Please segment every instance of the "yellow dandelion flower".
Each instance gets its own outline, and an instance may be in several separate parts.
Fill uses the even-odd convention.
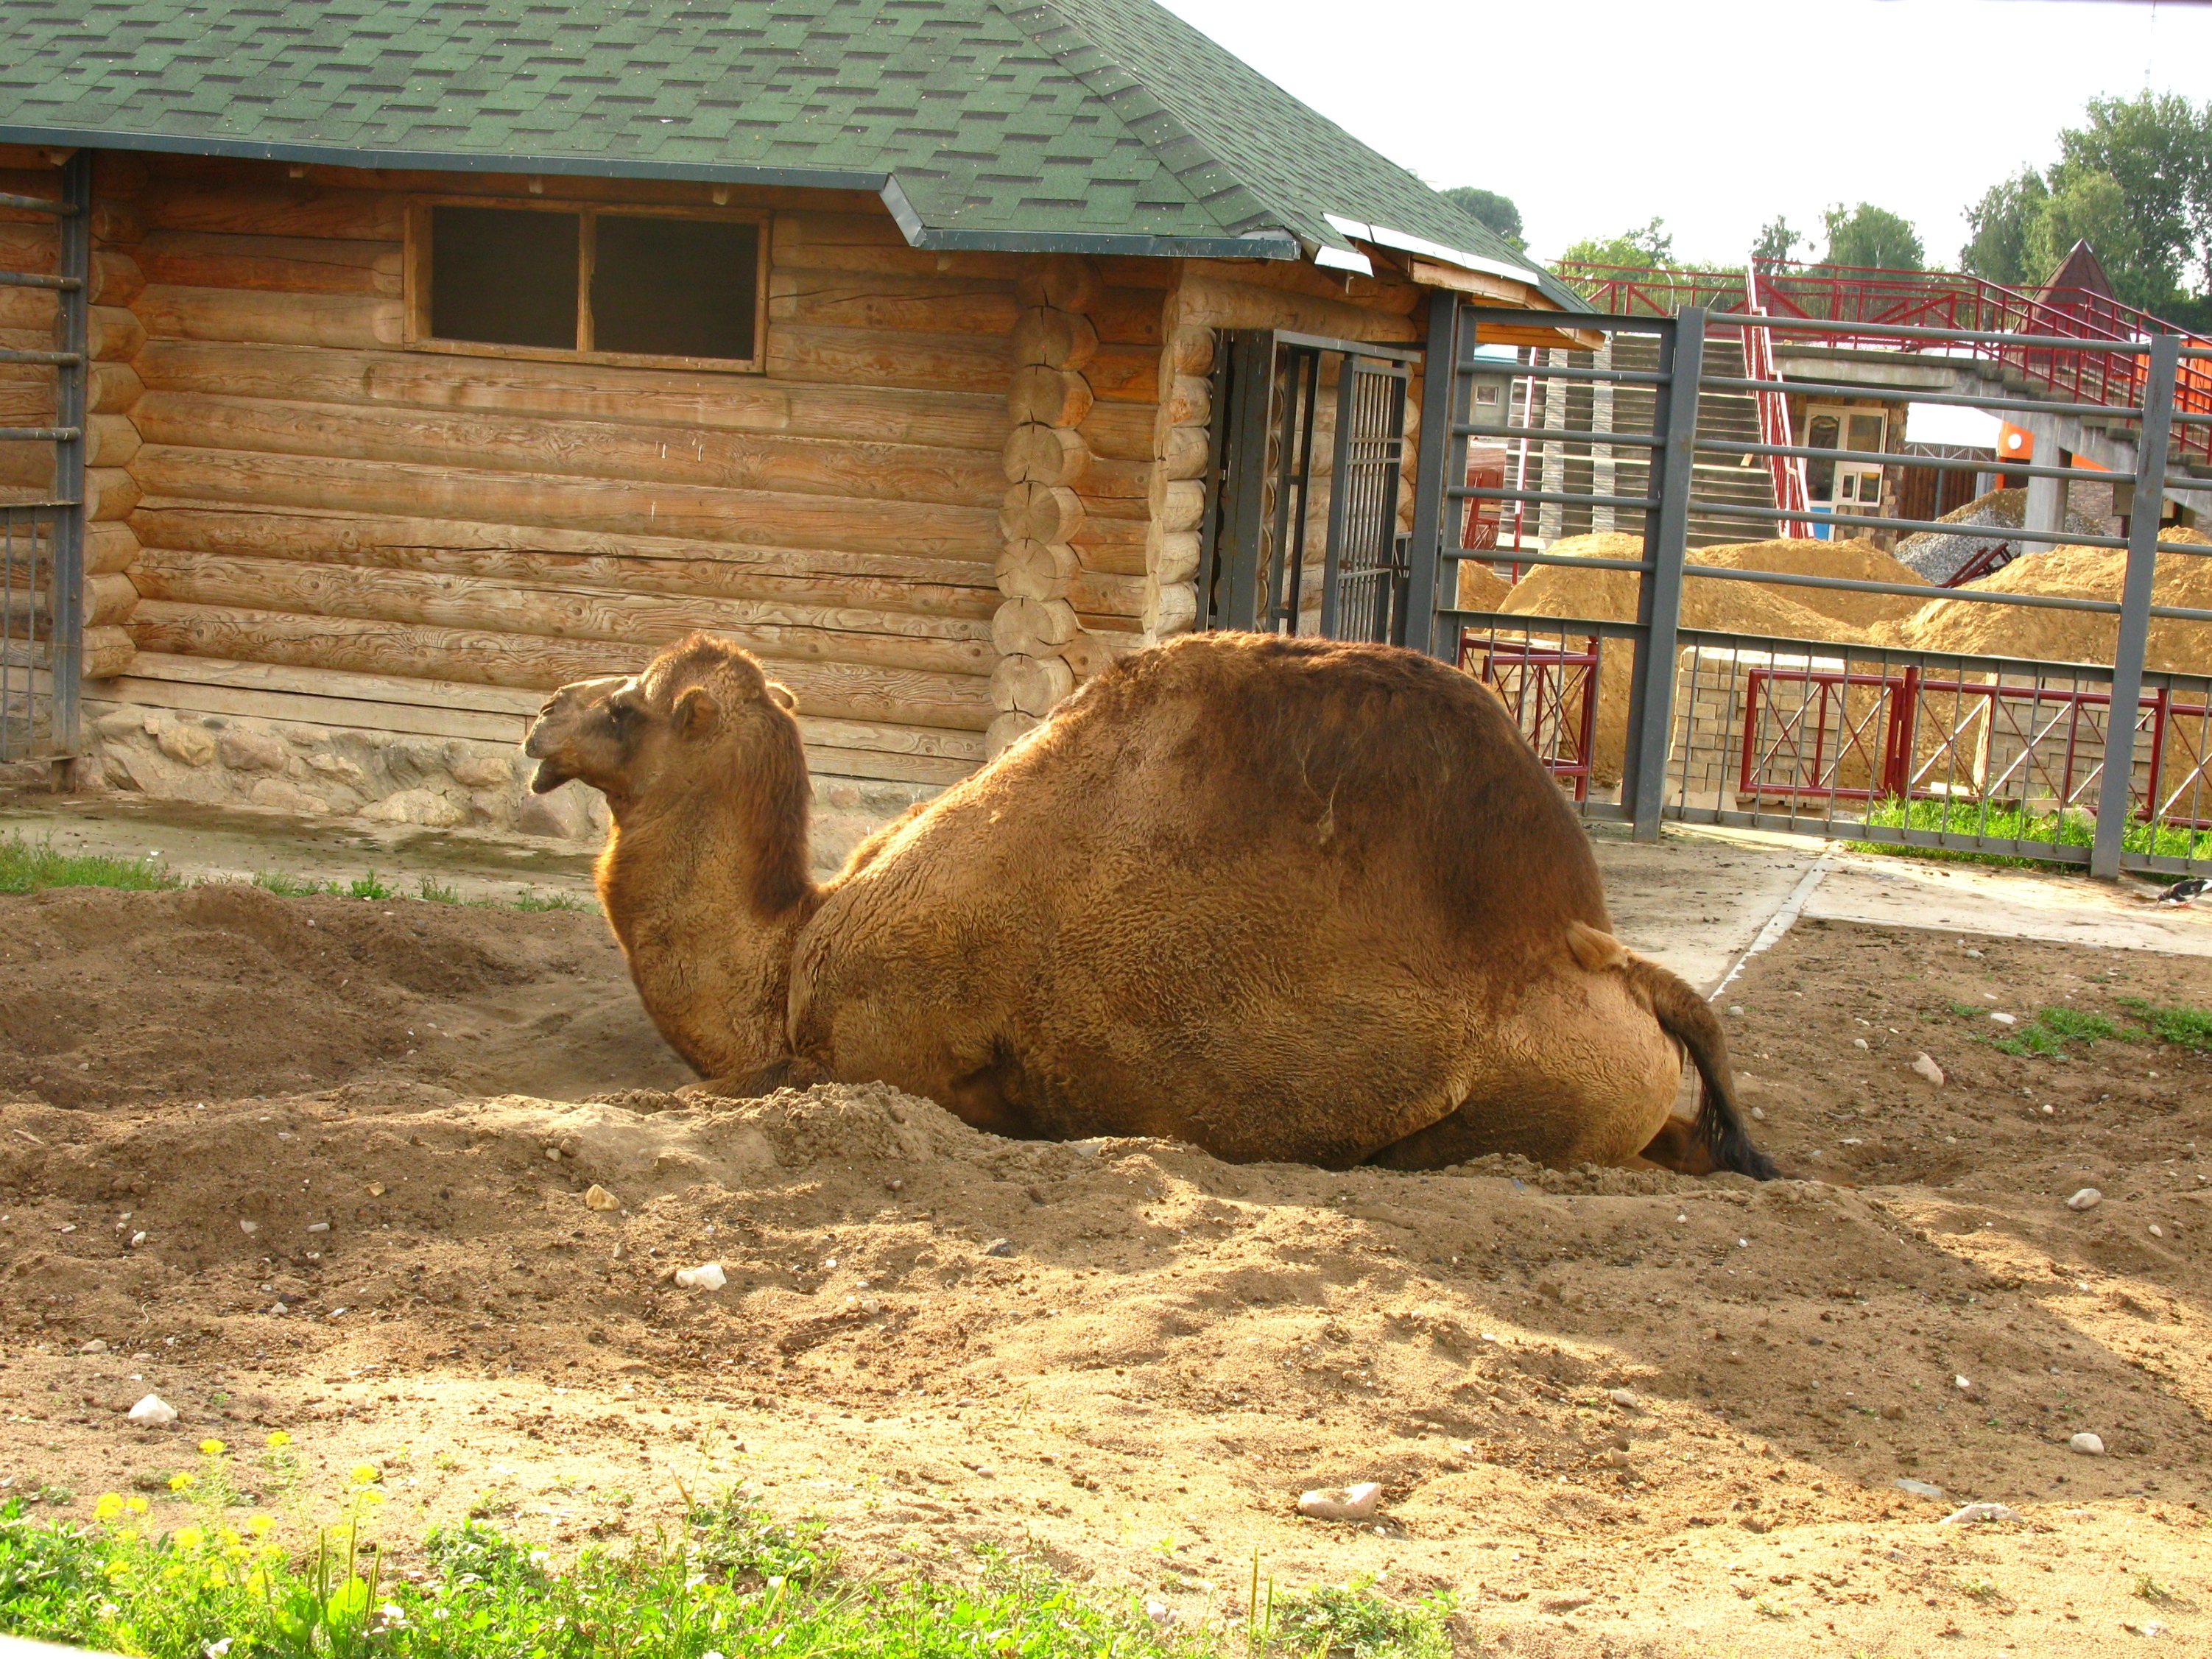
[[[96,1501],[94,1513],[96,1519],[104,1523],[112,1522],[120,1516],[124,1510],[123,1500],[118,1493],[109,1492],[101,1495]]]
[[[186,1490],[195,1484],[195,1478],[191,1474],[180,1472],[170,1477],[168,1484],[170,1491],[180,1492]]]
[[[203,1534],[198,1527],[187,1526],[178,1530],[173,1536],[173,1543],[177,1550],[188,1553],[197,1551],[203,1541]]]
[[[380,1472],[374,1466],[364,1463],[355,1467],[350,1472],[350,1478],[354,1485],[364,1486],[374,1484],[380,1479]]]
[[[265,1443],[268,1448],[274,1449],[280,1449],[292,1444],[292,1437],[289,1433],[280,1429],[270,1432],[266,1437]]]
[[[132,1514],[142,1515],[146,1513],[149,1508],[149,1500],[143,1496],[134,1494],[125,1501],[125,1507]]]
[[[211,1457],[222,1455],[227,1449],[224,1441],[210,1437],[199,1443],[198,1449],[204,1455]]]
[[[265,1537],[273,1528],[273,1517],[264,1515],[254,1515],[248,1522],[249,1530],[256,1539]]]

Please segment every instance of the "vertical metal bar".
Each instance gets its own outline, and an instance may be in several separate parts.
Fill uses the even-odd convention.
[[[1347,356],[1341,368],[1337,398],[1336,425],[1332,453],[1329,511],[1324,553],[1320,631],[1323,638],[1334,639],[1340,636],[1340,586],[1352,487],[1349,461],[1356,391],[1360,376],[1356,373],[1358,360]]]
[[[80,748],[80,680],[82,659],[83,534],[88,325],[90,273],[91,151],[80,148],[65,165],[63,198],[69,210],[59,221],[59,276],[77,280],[59,294],[58,349],[75,354],[76,361],[58,367],[57,425],[73,434],[57,444],[55,494],[58,502],[51,539],[52,620],[50,630],[51,708],[49,744],[55,756],[73,758]]]
[[[1458,357],[1460,299],[1453,293],[1432,290],[1429,302],[1414,520],[1408,552],[1408,581],[1403,643],[1413,650],[1439,654],[1435,614],[1439,593],[1442,540],[1449,506],[1445,490],[1449,483],[1449,459],[1454,451],[1450,429],[1465,404],[1469,389]],[[1448,656],[1456,656],[1456,640],[1443,641]]]
[[[1233,368],[1235,348],[1232,336],[1224,331],[1218,338],[1211,384],[1205,505],[1201,520],[1200,559],[1196,577],[1196,612],[1194,626],[1200,630],[1218,629],[1223,623],[1218,579],[1224,540],[1221,528],[1230,508],[1224,465],[1227,454],[1226,436],[1233,400]]]
[[[1632,672],[1622,801],[1629,808],[1633,840],[1655,842],[1659,837],[1672,720],[1683,577],[1706,318],[1701,307],[1684,309],[1664,331],[1666,381],[1655,415],[1655,430],[1663,441],[1655,468],[1656,507],[1647,519],[1646,556],[1652,568],[1639,580],[1638,647]]]
[[[1237,424],[1227,442],[1228,510],[1224,527],[1230,538],[1223,574],[1227,590],[1221,605],[1222,627],[1249,632],[1258,627],[1260,601],[1258,559],[1263,532],[1267,442],[1273,425],[1274,337],[1269,331],[1237,331],[1233,336],[1236,355],[1231,377]]]
[[[2135,738],[2153,597],[2159,521],[2164,501],[2172,416],[2180,343],[2173,334],[2151,337],[2138,441],[2138,463],[2106,730],[2106,760],[2100,788],[2089,869],[2092,877],[2116,880],[2119,872],[2131,790]]]
[[[1285,550],[1279,559],[1280,570],[1276,586],[1285,593],[1283,618],[1288,628],[1279,629],[1295,637],[1298,632],[1303,605],[1304,574],[1312,483],[1311,466],[1317,411],[1322,351],[1310,349],[1304,353],[1305,373],[1302,392],[1293,387],[1298,419],[1298,453],[1297,465],[1297,514]],[[1297,357],[1293,356],[1291,374],[1295,383]]]

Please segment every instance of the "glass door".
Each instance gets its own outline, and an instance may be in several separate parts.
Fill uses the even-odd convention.
[[[1808,501],[1815,514],[1823,516],[1838,514],[1878,517],[1881,509],[1884,471],[1880,464],[1816,458],[1807,460]],[[1815,404],[1808,408],[1806,441],[1808,447],[1875,453],[1886,452],[1887,412]],[[1836,526],[1816,525],[1816,534],[1825,540],[1837,532]],[[1857,533],[1846,526],[1845,533]]]

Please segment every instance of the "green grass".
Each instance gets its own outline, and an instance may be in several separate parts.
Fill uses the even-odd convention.
[[[2029,1021],[1999,1034],[1973,1033],[1973,1040],[1985,1042],[2001,1051],[2018,1056],[2054,1057],[2065,1054],[2068,1042],[2087,1047],[2109,1038],[2130,1042],[2161,1042],[2212,1054],[2212,1011],[2180,1005],[2156,1005],[2139,998],[2122,997],[2116,1000],[2140,1024],[2128,1024],[2105,1014],[2058,1006],[2044,1006]],[[1954,1015],[1978,1022],[1987,1019],[1987,1009],[1977,1005],[1953,1002],[1948,1006]]]
[[[587,912],[595,907],[569,893],[556,891],[547,895],[525,893],[512,901],[512,908],[526,913],[538,913],[551,911]]]
[[[0,893],[27,893],[52,888],[94,886],[139,890],[173,890],[184,884],[152,855],[140,860],[127,860],[99,854],[64,853],[53,848],[50,840],[30,843],[16,832],[0,842]]]
[[[459,889],[450,884],[440,884],[426,875],[419,879],[418,897],[426,902],[452,905],[459,902]]]
[[[2157,1040],[2212,1054],[2212,1011],[2180,1005],[2160,1006],[2137,998],[2124,997],[2118,1000],[2142,1022],[2148,1033]]]
[[[1870,803],[1865,820],[1869,825],[1979,836],[1990,840],[2037,842],[2088,849],[2094,838],[2094,817],[2077,811],[2035,814],[2014,805],[1953,800],[1900,800],[1892,798]],[[2124,850],[2136,854],[2191,859],[2212,859],[2212,830],[2192,831],[2166,824],[2153,825],[2131,818],[2122,836]],[[1917,847],[1884,842],[1855,841],[1847,844],[1856,851],[2011,866],[2077,869],[2081,866],[2059,860],[1954,848]]]
[[[292,897],[317,896],[334,890],[332,884],[276,871],[257,872],[252,878],[253,884],[280,896]]]
[[[156,1534],[144,1523],[145,1500],[104,1497],[93,1525],[30,1519],[17,1499],[0,1508],[0,1632],[162,1659],[1449,1659],[1445,1600],[1392,1604],[1362,1585],[1272,1598],[1266,1614],[1231,1628],[1155,1624],[1131,1594],[1080,1590],[1034,1567],[987,1554],[972,1582],[859,1580],[839,1573],[817,1529],[785,1527],[733,1498],[693,1506],[684,1516],[617,1549],[589,1548],[566,1566],[480,1520],[429,1534],[418,1571],[393,1571],[366,1534],[377,1495],[374,1470],[356,1470],[342,1517],[295,1553],[277,1545],[266,1516],[233,1528],[221,1493],[199,1503],[201,1522]]]

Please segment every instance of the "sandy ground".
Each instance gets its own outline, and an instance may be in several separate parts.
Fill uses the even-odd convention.
[[[1833,872],[1723,996],[1756,1131],[1796,1178],[1769,1184],[1489,1165],[1429,1176],[1224,1164],[1169,1143],[1006,1143],[883,1090],[835,1090],[738,1103],[684,1097],[595,916],[272,896],[244,887],[0,898],[0,1480],[75,1515],[103,1490],[166,1492],[209,1434],[241,1448],[240,1483],[276,1502],[261,1439],[286,1429],[321,1491],[363,1459],[384,1469],[393,1542],[466,1510],[568,1548],[652,1522],[688,1486],[737,1480],[780,1513],[818,1515],[859,1567],[957,1571],[981,1542],[1028,1550],[1079,1579],[1142,1588],[1195,1620],[1241,1607],[1253,1563],[1284,1585],[1372,1575],[1389,1591],[1455,1590],[1468,1649],[1565,1655],[2075,1654],[2144,1638],[2179,1653],[2212,1645],[2212,1540],[2203,1509],[2212,1432],[2212,1306],[2208,1304],[2212,1062],[2173,1048],[2106,1041],[2055,1060],[2002,1054],[1978,1013],[2212,998],[2202,956],[1853,923],[1814,914]],[[1750,942],[1816,860],[1722,844],[1675,865],[1673,896],[1631,887],[1666,851],[1631,848],[1611,874],[1623,932],[1692,916],[1716,965]],[[1380,1522],[1363,1529],[1295,1516],[1300,1490],[1365,1478],[1385,1485]],[[151,1389],[184,1413],[170,1431],[132,1429],[121,1411]],[[678,1290],[671,1269],[716,1260],[729,1279],[717,1293]],[[1942,1526],[1960,1502],[2008,1503],[2021,1520]],[[1939,1088],[1908,1069],[1923,1050],[1948,1073]],[[2103,1458],[2066,1449],[2081,1429],[2103,1436]],[[2106,1195],[2085,1213],[2063,1201],[2084,1184]],[[586,1208],[594,1181],[624,1207]]]

